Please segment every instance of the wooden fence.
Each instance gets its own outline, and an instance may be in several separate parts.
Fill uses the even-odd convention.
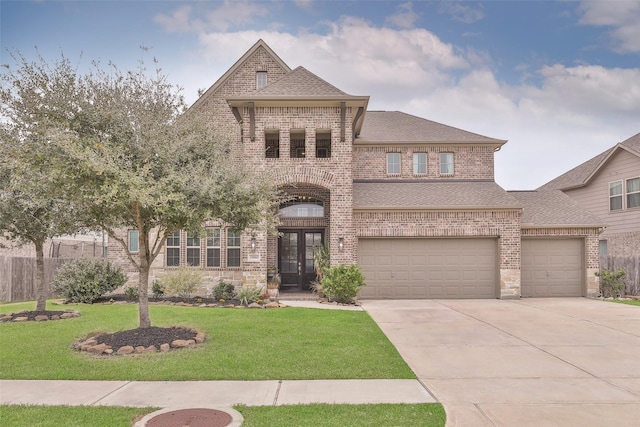
[[[36,299],[36,259],[25,257],[6,257],[0,256],[0,301],[13,302],[28,301],[32,301]],[[50,291],[50,282],[57,268],[70,261],[69,259],[44,258],[45,280],[45,289],[49,298],[54,296]]]
[[[624,270],[626,274],[623,280],[625,284],[625,295],[640,295],[640,256],[626,257],[600,256],[600,269],[609,269],[613,271],[616,271],[620,269]]]

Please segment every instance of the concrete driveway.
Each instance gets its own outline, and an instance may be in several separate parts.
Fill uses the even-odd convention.
[[[640,426],[640,307],[579,298],[511,300],[474,300],[364,301],[363,306],[388,337],[427,389],[444,405],[447,415],[447,426],[555,426]]]

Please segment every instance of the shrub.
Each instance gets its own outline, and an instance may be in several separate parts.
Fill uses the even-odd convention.
[[[157,279],[152,282],[152,294],[154,298],[158,299],[162,297],[165,293],[162,283],[158,280]]]
[[[65,264],[58,270],[51,283],[51,289],[58,295],[65,297],[68,301],[78,303],[92,303],[105,294],[112,291],[126,283],[127,277],[120,267],[115,266],[98,259],[86,258],[72,261]]]
[[[187,267],[181,267],[176,270],[172,271],[162,278],[160,285],[167,294],[174,295],[187,299],[198,289],[202,282],[202,278],[203,276],[201,271]]]
[[[323,293],[331,299],[344,303],[349,303],[354,302],[357,295],[362,287],[366,285],[364,282],[364,277],[359,267],[352,265],[346,266],[341,264],[337,266],[329,268],[325,271],[321,281]]]
[[[606,298],[611,297],[616,297],[620,295],[622,290],[624,286],[622,279],[626,274],[625,270],[620,269],[615,272],[609,269],[604,269],[600,272],[596,272],[595,275],[601,278],[601,282],[600,286],[602,294],[602,296]]]
[[[237,293],[236,297],[239,299],[240,303],[246,306],[255,302],[259,300],[263,293],[264,289],[260,287],[250,286],[241,286]]]
[[[127,286],[124,291],[124,295],[126,300],[129,301],[137,301],[139,296],[138,292],[138,288],[134,286]]]
[[[218,300],[227,300],[235,298],[235,288],[233,284],[225,282],[221,279],[218,284],[214,288],[212,292],[214,299]]]

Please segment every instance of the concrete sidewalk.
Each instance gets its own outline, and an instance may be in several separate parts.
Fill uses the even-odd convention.
[[[315,403],[344,404],[411,403],[428,403],[436,401],[418,380],[347,380],[223,381],[184,381],[178,382],[156,381],[80,381],[0,380],[0,404],[116,406],[143,407],[228,407],[238,404],[253,406],[267,406]]]

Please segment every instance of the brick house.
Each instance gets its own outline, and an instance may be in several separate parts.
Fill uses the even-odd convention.
[[[246,286],[265,285],[269,268],[279,268],[283,290],[306,290],[314,278],[313,253],[315,245],[326,244],[330,250],[332,265],[357,263],[363,270],[367,283],[361,298],[517,298],[521,296],[592,296],[598,293],[597,279],[599,219],[581,209],[561,192],[507,192],[494,182],[494,154],[506,141],[479,135],[400,112],[367,111],[369,96],[352,96],[340,90],[303,68],[290,69],[261,39],[190,107],[212,109],[221,120],[220,128],[233,140],[233,151],[258,171],[265,171],[292,200],[278,207],[281,220],[278,236],[244,233],[236,234],[214,221],[207,223],[207,235],[201,238],[178,232],[168,238],[164,250],[152,266],[151,277],[158,277],[178,265],[192,265],[207,271],[209,288],[221,278]],[[113,246],[109,255],[122,261],[125,255]]]

